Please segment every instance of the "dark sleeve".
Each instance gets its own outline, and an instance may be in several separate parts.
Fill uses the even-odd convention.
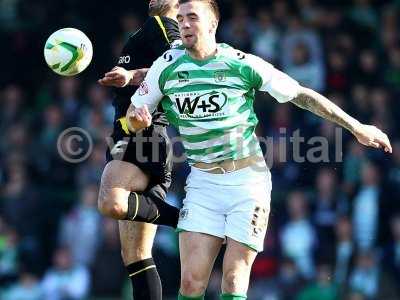
[[[141,68],[149,68],[156,59],[169,49],[169,43],[155,17],[150,17],[145,23],[142,28],[130,37],[123,49],[118,61],[118,66],[124,67],[126,69],[131,70]]]
[[[132,70],[142,68],[150,68],[153,62],[171,47],[156,19],[153,17],[147,20],[140,30],[131,36],[125,45],[116,64],[128,70]],[[135,92],[137,88],[136,86],[129,85],[122,88],[113,88],[114,96],[113,104],[115,108],[115,118],[118,119],[124,116],[130,104],[130,98]],[[153,115],[153,123],[157,120],[161,120],[162,116]]]

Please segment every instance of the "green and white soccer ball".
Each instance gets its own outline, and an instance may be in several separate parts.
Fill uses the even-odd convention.
[[[63,28],[53,33],[47,40],[44,49],[44,56],[47,64],[55,73],[65,76],[72,76],[78,74],[87,68],[91,61],[92,60],[93,50],[92,44],[88,37],[80,30],[73,28]]]

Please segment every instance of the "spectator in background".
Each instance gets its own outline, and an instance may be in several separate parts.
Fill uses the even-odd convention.
[[[311,56],[311,50],[308,44],[306,44],[302,41],[298,41],[297,44],[293,45],[291,56],[291,61],[284,67],[283,71],[295,79],[301,84],[314,90],[321,92],[325,90],[325,72],[324,67],[321,61],[317,60]]]
[[[24,236],[28,236],[36,234],[38,229],[38,219],[40,207],[37,191],[31,181],[31,179],[28,173],[28,169],[23,158],[22,154],[15,153],[14,155],[10,155],[7,164],[7,179],[0,192],[0,211],[8,224],[15,228],[20,235]],[[31,217],[33,215],[37,216],[33,221]]]
[[[370,250],[366,252],[361,252],[357,257],[355,267],[350,276],[349,283],[350,289],[359,293],[363,295],[369,300],[377,299],[377,297],[379,290],[379,270],[376,255],[373,251],[374,250]]]
[[[6,169],[6,179],[0,191],[0,220],[3,216],[8,225],[15,229],[18,236],[18,244],[19,260],[31,271],[37,271],[42,267],[41,262],[41,247],[39,239],[41,226],[41,215],[42,207],[37,189],[28,173],[28,169],[22,152],[16,152],[7,156]]]
[[[390,88],[398,93],[400,90],[400,47],[396,46],[388,49],[388,56],[389,62],[387,66],[385,66],[384,77],[385,82]]]
[[[332,276],[331,266],[325,263],[321,263],[317,265],[316,277],[315,281],[310,284],[310,285],[300,292],[296,300],[339,300],[339,296],[338,289],[334,282],[331,280]]]
[[[76,176],[78,185],[82,187],[86,185],[98,184],[100,182],[102,171],[104,167],[105,161],[104,151],[105,144],[99,142],[99,143],[93,145],[92,153],[89,158],[79,169]]]
[[[366,299],[363,295],[362,293],[354,291],[353,291],[349,293],[348,294],[346,298],[346,300],[364,300]]]
[[[355,192],[357,186],[361,180],[361,168],[365,160],[366,162],[365,152],[364,148],[355,141],[350,141],[349,148],[345,156],[344,160],[343,173],[343,178],[344,190],[348,197],[352,197]]]
[[[78,94],[79,90],[79,85],[80,81],[75,77],[62,77],[59,82],[58,99],[58,103],[60,106],[67,125],[71,125],[76,124],[77,120],[78,120],[80,107],[82,103],[80,99]]]
[[[64,116],[62,111],[60,107],[56,105],[52,104],[46,108],[43,114],[43,124],[38,140],[39,145],[36,146],[37,150],[43,155],[37,157],[40,161],[39,165],[43,172],[51,172],[53,166],[51,165],[54,161],[58,159],[57,147],[56,146],[57,142],[57,138],[64,128]]]
[[[23,272],[20,276],[19,281],[12,286],[1,295],[1,300],[43,300],[43,294],[41,286],[40,286],[38,278],[34,275],[29,273]]]
[[[324,137],[328,143],[322,144],[322,140],[320,145],[324,148],[326,144],[327,154],[321,154],[321,158],[316,162],[331,162],[329,168],[333,171],[335,179],[337,176],[337,170],[340,170],[342,166],[341,162],[343,158],[343,148],[344,144],[343,140],[344,130],[331,122],[324,121],[317,126],[318,131],[317,133],[319,137]],[[346,201],[343,196],[342,190],[338,188],[338,182],[336,182],[336,195],[338,203],[338,212],[343,213],[347,209],[347,205]],[[314,143],[314,146],[318,146],[318,143]]]
[[[254,22],[249,15],[248,8],[240,2],[236,2],[233,6],[232,18],[224,24],[223,23],[220,32],[222,40],[229,41],[230,45],[245,52],[250,52],[251,50],[252,38],[255,33],[256,29]]]
[[[370,50],[363,50],[359,55],[358,70],[357,81],[362,84],[371,87],[379,85],[381,81],[381,76],[378,62],[377,55],[374,51]]]
[[[14,31],[18,30],[21,25],[21,22],[20,17],[18,11],[18,6],[20,2],[20,0],[12,0],[10,1],[0,1],[0,25],[1,31],[7,32],[8,31]]]
[[[378,28],[380,31],[380,38],[381,38],[380,42],[384,48],[389,50],[396,46],[399,37],[398,30],[398,19],[399,13],[398,4],[392,3],[387,5],[382,9],[381,20],[381,24]]]
[[[295,263],[292,259],[288,258],[283,258],[282,261],[278,277],[278,283],[277,281],[279,300],[291,300],[295,298],[304,287],[305,283],[304,277],[300,273]]]
[[[273,111],[270,117],[266,116],[265,118],[270,120],[269,124],[265,128],[265,132],[262,137],[266,139],[266,145],[261,144],[262,147],[265,146],[265,155],[267,164],[271,170],[272,176],[274,176],[274,189],[278,194],[274,195],[278,198],[281,197],[279,192],[284,192],[282,196],[286,196],[286,187],[294,185],[300,176],[299,166],[293,163],[291,155],[291,146],[287,137],[293,133],[295,126],[293,118],[291,118],[292,110],[290,106],[284,105],[279,105],[274,107],[273,106]]]
[[[280,29],[286,28],[287,24],[286,24],[289,17],[289,6],[287,1],[285,0],[275,0],[277,1],[273,1],[271,6],[272,6],[271,10],[272,12],[274,24]]]
[[[348,61],[342,51],[336,50],[329,50],[327,56],[327,68],[326,83],[326,87],[329,91],[333,91],[346,92],[350,85],[350,77],[349,70]]]
[[[94,261],[94,257],[97,251],[100,240],[100,234],[99,236],[101,218],[97,209],[97,201],[98,189],[96,185],[86,185],[81,191],[80,196],[80,200],[76,206],[72,209],[70,213],[62,218],[61,223],[59,236],[60,238],[60,245],[67,247],[71,250],[73,264],[85,265],[85,266],[90,267]]]
[[[11,227],[5,224],[1,218],[0,220],[0,286],[4,286],[10,282],[17,278],[19,267],[19,263],[18,259],[19,253],[19,238],[17,232]]]
[[[400,195],[400,140],[396,140],[393,144],[393,158],[392,163],[387,173],[387,180],[389,187],[390,191],[390,195]],[[393,204],[394,210],[392,211],[400,212],[400,204],[396,205],[397,201],[393,201],[392,206]]]
[[[300,274],[293,261],[288,259],[280,259],[279,239],[276,226],[272,219],[270,219],[269,224],[268,233],[264,242],[264,251],[258,255],[252,268],[251,293],[248,298],[251,299],[271,299],[280,298],[280,295],[287,295],[294,291],[297,284],[297,280],[301,278]],[[288,260],[294,267],[293,273],[289,266],[286,270],[286,265],[282,265]],[[281,285],[288,284],[284,289],[287,290],[287,293],[282,293],[282,289]]]
[[[24,115],[23,110],[24,112],[25,99],[23,90],[20,86],[11,84],[12,85],[8,85],[0,95],[0,129],[3,134],[9,126],[19,120],[23,119]]]
[[[283,227],[280,236],[282,253],[295,261],[297,267],[302,275],[307,279],[311,279],[314,275],[314,262],[313,257],[315,248],[317,244],[316,235],[315,231],[309,219],[308,206],[307,200],[305,194],[300,191],[296,191],[289,194],[287,200],[287,208],[289,216],[289,220]]]
[[[354,0],[354,6],[350,9],[349,14],[350,19],[356,24],[362,27],[366,27],[368,29],[375,30],[378,26],[378,15],[377,17],[376,11],[373,7],[370,2],[372,1],[368,0]]]
[[[279,137],[275,137],[272,145],[267,145],[267,164],[271,169],[271,174],[277,179],[274,179],[275,197],[279,199],[287,195],[286,187],[295,185],[297,181],[300,177],[300,171],[299,166],[292,161],[288,154],[289,147],[286,147],[286,138],[281,144],[279,141]]]
[[[370,100],[371,104],[371,108],[373,112],[373,116],[372,117],[374,121],[373,123],[380,126],[385,130],[392,133],[393,123],[393,110],[390,108],[393,106],[391,102],[391,96],[388,91],[382,88],[375,88],[371,90]]]
[[[52,268],[47,271],[42,282],[42,287],[44,296],[42,300],[83,300],[88,295],[90,283],[90,274],[85,266],[73,263],[71,254],[69,248],[60,248],[56,250],[53,260],[54,259]]]
[[[8,153],[18,153],[23,154],[26,161],[31,158],[32,154],[25,151],[31,144],[30,130],[26,122],[15,121],[8,124],[8,128],[7,132],[4,137],[0,143],[0,151],[5,154]]]
[[[345,283],[347,282],[352,265],[355,251],[354,243],[352,239],[352,227],[351,220],[346,216],[342,216],[344,217],[339,218],[336,224],[336,229],[335,227],[336,235],[335,260],[334,278],[334,282],[343,290],[345,289]]]
[[[370,120],[372,116],[370,101],[369,96],[369,90],[368,90],[367,86],[361,84],[357,84],[353,86],[351,93],[352,98],[352,102],[354,106],[355,115],[362,121],[366,120]]]
[[[358,250],[365,251],[373,249],[377,240],[378,230],[379,204],[380,189],[379,182],[379,174],[376,166],[369,162],[365,162],[361,168],[361,186],[354,199],[353,216],[353,225],[354,239]]]
[[[86,122],[87,122],[86,126],[82,126],[84,129],[85,127],[87,131],[94,140],[99,141],[104,141],[109,135],[111,131],[111,127],[107,124],[102,111],[98,109],[93,108],[87,112],[86,118]]]
[[[396,291],[398,298],[400,295],[400,214],[396,214],[391,220],[391,225],[392,241],[385,247],[383,264],[384,270],[388,272],[390,277],[394,282],[394,286],[396,287]]]
[[[114,115],[113,108],[111,104],[111,100],[107,91],[106,88],[94,82],[88,89],[87,94],[87,104],[81,109],[80,124],[85,128],[91,127],[94,125],[87,121],[89,120],[87,117],[91,110],[99,111],[101,114],[105,124],[111,126],[113,121]]]
[[[65,145],[69,140],[67,139],[62,139],[62,143],[58,145],[58,138],[65,128],[67,121],[63,112],[59,105],[51,104],[45,110],[43,114],[43,124],[34,148],[34,155],[35,159],[32,162],[37,169],[39,174],[44,177],[51,188],[72,186],[73,184],[74,171],[75,165],[69,163],[63,159],[58,151],[58,146],[62,147],[71,147],[71,145]],[[67,151],[63,150],[66,153],[70,153]],[[70,140],[76,142],[78,140]],[[72,112],[74,115],[76,112]]]
[[[300,12],[301,19],[307,22],[307,24],[315,26],[319,26],[321,21],[322,13],[321,9],[315,1],[311,0],[296,0],[297,8],[298,8]]]
[[[127,275],[121,258],[119,237],[118,230],[118,224],[115,220],[108,218],[104,218],[102,225],[102,239],[101,243],[97,249],[95,260],[96,263],[91,267],[92,281],[92,295],[96,296],[109,297],[118,296],[121,294],[121,290]],[[132,296],[132,292],[128,292],[127,295]]]
[[[282,38],[281,49],[282,49],[281,62],[283,71],[298,81],[305,86],[320,92],[325,91],[325,73],[326,73],[323,61],[322,47],[320,39],[314,30],[305,26],[299,17],[293,15],[289,21],[289,26],[287,31]]]
[[[280,33],[274,24],[270,12],[266,8],[262,8],[257,11],[257,15],[256,32],[254,37],[252,40],[252,53],[258,56],[271,63],[271,64],[275,64],[278,60],[279,48],[279,37]]]
[[[272,277],[261,280],[256,281],[252,280],[251,285],[250,293],[248,299],[254,299],[267,300],[271,299],[288,300],[293,300],[297,299],[297,295],[303,288],[306,281],[304,279],[296,265],[296,263],[291,259],[287,257],[283,257],[280,262],[280,266],[277,274]]]
[[[338,191],[335,172],[333,169],[323,168],[318,171],[316,179],[316,194],[313,203],[313,215],[312,213],[313,224],[315,224],[319,242],[319,250],[323,249],[329,253],[329,250],[334,248],[335,242],[334,227],[337,222],[338,216],[346,212],[346,205],[342,195]]]

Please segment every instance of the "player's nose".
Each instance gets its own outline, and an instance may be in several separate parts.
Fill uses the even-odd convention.
[[[187,34],[187,30],[191,28],[190,23],[189,22],[185,22],[182,27],[185,31]]]

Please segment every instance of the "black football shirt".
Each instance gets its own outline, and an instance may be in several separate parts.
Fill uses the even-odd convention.
[[[143,68],[150,68],[152,63],[180,39],[177,23],[175,20],[165,17],[150,17],[138,31],[131,36],[125,45],[119,58],[117,65],[126,69],[131,70]],[[114,88],[114,92],[115,96],[113,102],[115,109],[115,119],[117,120],[126,115],[126,112],[131,102],[130,98],[135,92],[138,87],[130,85],[123,88]],[[166,125],[168,124],[160,105],[153,114],[153,122]]]

